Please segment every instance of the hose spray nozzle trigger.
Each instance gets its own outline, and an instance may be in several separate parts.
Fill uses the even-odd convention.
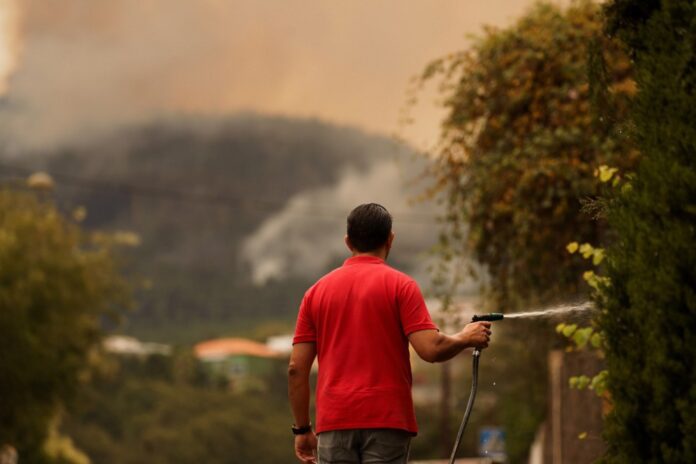
[[[478,315],[474,315],[472,318],[472,322],[485,321],[490,321],[488,322],[496,321],[504,319],[504,315],[501,313],[487,313],[489,314]]]

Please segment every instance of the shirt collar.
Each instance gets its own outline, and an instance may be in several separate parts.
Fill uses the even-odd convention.
[[[344,261],[344,266],[352,265],[357,264],[382,264],[385,262],[380,258],[375,256],[365,255],[361,255],[357,256],[353,256],[349,258]]]

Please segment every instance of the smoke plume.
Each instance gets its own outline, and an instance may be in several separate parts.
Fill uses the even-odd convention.
[[[254,283],[262,284],[271,279],[282,279],[290,275],[299,275],[315,279],[332,264],[339,262],[349,254],[343,240],[345,233],[345,219],[350,211],[359,204],[371,202],[380,203],[390,211],[394,219],[393,229],[397,237],[390,258],[422,277],[426,274],[424,264],[427,260],[427,251],[436,241],[437,228],[433,220],[435,213],[432,204],[411,205],[405,189],[404,175],[395,161],[384,161],[374,164],[366,174],[348,170],[335,187],[312,190],[302,193],[290,199],[282,211],[266,220],[255,233],[244,242],[242,252],[244,258],[251,266]]]
[[[123,125],[183,114],[217,115],[244,110],[287,115],[316,117],[386,133],[394,131],[399,108],[403,105],[408,79],[433,58],[463,47],[465,34],[477,31],[482,23],[500,23],[517,15],[531,0],[493,0],[484,2],[438,1],[436,6],[429,2],[404,2],[397,0],[319,2],[312,0],[269,2],[254,0],[130,0],[108,1],[80,0],[0,0],[0,20],[10,35],[0,39],[0,79],[11,72],[9,84],[0,103],[0,125],[5,144],[9,138],[17,150],[44,149],[94,137]],[[433,107],[417,118],[422,134],[436,132],[439,111]],[[14,40],[12,30],[18,31],[19,40]]]

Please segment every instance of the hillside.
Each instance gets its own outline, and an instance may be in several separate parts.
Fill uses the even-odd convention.
[[[240,261],[240,243],[267,218],[282,209],[288,199],[297,193],[336,184],[346,170],[365,172],[375,163],[395,156],[396,148],[391,140],[315,121],[253,116],[240,116],[226,119],[193,119],[163,122],[119,132],[107,138],[84,143],[80,146],[12,161],[30,169],[46,169],[56,180],[55,196],[61,207],[68,212],[82,205],[87,209],[86,227],[105,230],[129,230],[139,235],[142,244],[127,252],[125,264],[129,274],[138,285],[137,307],[121,330],[156,340],[186,342],[220,334],[247,331],[266,321],[279,321],[289,328],[302,294],[310,282],[307,278],[291,277],[257,286],[252,283],[248,267]],[[341,221],[342,210],[329,220]],[[310,217],[306,220],[328,220]]]

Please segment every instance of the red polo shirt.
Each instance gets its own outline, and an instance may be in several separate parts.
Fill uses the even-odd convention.
[[[305,293],[300,307],[293,343],[316,342],[319,366],[316,400],[317,411],[316,432],[343,429],[384,428],[401,429],[416,433],[417,429],[411,393],[412,380],[407,336],[413,332],[426,329],[438,329],[430,317],[418,285],[408,276],[386,265],[382,259],[370,256],[358,256],[347,259],[344,265],[323,277]]]

